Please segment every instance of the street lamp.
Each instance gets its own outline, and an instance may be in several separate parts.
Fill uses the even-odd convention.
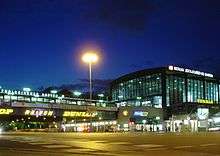
[[[85,53],[82,57],[82,61],[88,64],[89,66],[89,87],[90,97],[90,101],[92,101],[92,64],[96,63],[98,60],[98,55],[94,52],[89,52]]]

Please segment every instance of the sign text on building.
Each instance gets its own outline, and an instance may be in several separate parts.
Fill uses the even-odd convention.
[[[84,112],[70,111],[64,111],[63,117],[94,117],[98,114],[96,112],[92,113],[88,112]]]
[[[135,111],[134,114],[134,116],[148,116],[148,112],[144,111]]]
[[[0,115],[9,115],[9,114],[13,113],[13,109],[0,109]]]
[[[52,116],[53,115],[53,111],[45,110],[32,110],[28,109],[25,111],[25,115],[34,116]]]
[[[209,77],[213,78],[213,74],[203,72],[196,70],[187,69],[173,66],[170,66],[168,67],[170,71],[171,70],[182,72],[193,74],[203,76]]]
[[[199,103],[208,104],[213,104],[214,103],[213,100],[199,99],[197,99],[198,104]]]

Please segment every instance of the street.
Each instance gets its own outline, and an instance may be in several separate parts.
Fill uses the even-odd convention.
[[[0,156],[11,156],[16,154],[18,156],[25,156],[32,155],[30,156],[44,155],[59,156],[63,155],[67,156],[72,155],[104,155],[108,156],[131,155],[163,156],[169,155],[170,156],[215,156],[220,155],[220,133],[208,133],[186,134],[177,134],[135,133],[33,133],[5,133],[0,135]]]

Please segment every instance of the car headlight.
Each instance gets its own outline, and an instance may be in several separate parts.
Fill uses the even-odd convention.
[[[4,129],[0,128],[0,134],[4,131],[2,130]]]

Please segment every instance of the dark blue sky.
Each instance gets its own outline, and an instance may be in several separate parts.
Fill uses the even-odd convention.
[[[40,86],[58,85],[78,82],[80,78],[87,78],[87,68],[79,61],[81,49],[85,47],[97,47],[101,52],[102,57],[101,62],[95,65],[94,76],[99,79],[113,79],[123,74],[145,68],[162,66],[170,64],[174,64],[191,67],[211,72],[220,73],[220,42],[219,38],[220,34],[220,4],[219,0],[111,0],[19,0],[0,0],[0,85],[9,88],[20,88],[24,86],[36,88]]]

